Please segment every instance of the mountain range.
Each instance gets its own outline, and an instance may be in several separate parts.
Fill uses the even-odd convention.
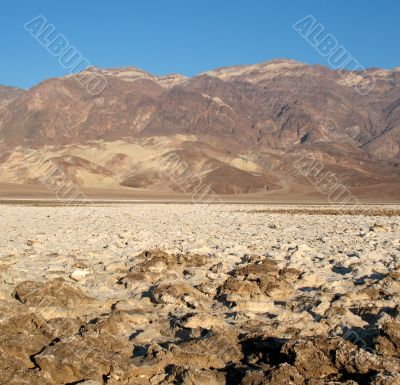
[[[263,63],[220,68],[191,77],[176,74],[157,76],[136,68],[103,69],[91,67],[83,73],[48,79],[27,90],[0,85],[0,183],[28,189],[41,184],[40,167],[44,164],[57,166],[71,182],[83,189],[132,192],[192,193],[200,185],[208,187],[217,194],[252,194],[265,197],[316,197],[324,194],[321,188],[296,166],[306,157],[321,165],[321,175],[328,173],[339,183],[361,198],[396,200],[400,198],[400,67],[389,70],[371,68],[365,72],[374,82],[374,87],[366,94],[360,94],[357,89],[366,75],[355,72],[332,70],[319,65],[310,65],[286,59],[279,59]],[[93,96],[79,79],[83,76],[102,76],[106,82],[105,90]]]

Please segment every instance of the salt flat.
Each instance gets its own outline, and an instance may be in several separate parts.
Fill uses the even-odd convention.
[[[84,381],[88,384],[321,384],[333,383],[362,384],[400,384],[400,227],[399,206],[366,206],[354,211],[337,212],[326,206],[305,206],[148,204],[110,204],[76,207],[36,207],[23,205],[4,205],[0,207],[0,373],[4,383],[66,384]]]

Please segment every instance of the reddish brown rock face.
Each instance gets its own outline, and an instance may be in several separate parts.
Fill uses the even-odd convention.
[[[15,87],[1,86],[0,84],[0,109],[4,108],[4,107],[15,99],[19,96],[23,94],[24,90]]]
[[[158,77],[134,68],[98,70],[107,81],[105,89],[98,95],[93,95],[76,79],[76,75],[47,80],[26,91],[0,87],[0,150],[9,151],[18,146],[37,148],[52,145],[46,158],[67,168],[68,177],[76,184],[91,187],[131,188],[182,192],[166,177],[162,164],[171,153],[192,173],[199,175],[201,182],[220,194],[234,194],[264,192],[304,192],[303,186],[317,185],[318,181],[311,182],[299,169],[303,155],[308,154],[324,164],[324,171],[332,173],[330,179],[338,179],[346,188],[355,189],[358,195],[378,196],[383,190],[391,200],[395,197],[400,178],[400,70],[368,70],[368,75],[376,80],[374,90],[363,96],[356,91],[358,75],[353,75],[350,81],[336,72],[320,66],[312,66],[288,60],[276,60],[258,65],[231,67],[215,70],[190,78],[177,75]],[[102,161],[89,159],[94,150],[103,151],[94,141],[112,142],[123,140],[151,146],[155,137],[168,137],[169,143],[156,146],[157,154],[153,154],[153,162],[133,156],[136,150],[105,152]],[[9,163],[2,161],[6,170],[12,169],[16,177],[0,176],[0,183],[38,183],[32,175],[26,176]],[[185,189],[190,192],[196,189],[196,182],[192,181]],[[76,159],[72,163],[62,157],[73,155]],[[185,135],[187,140],[175,140],[178,135]],[[87,145],[86,150],[80,148],[82,144]],[[242,162],[252,162],[251,167]],[[76,145],[81,152],[76,154]]]
[[[91,139],[117,139],[128,136],[143,136],[192,133],[198,135],[207,135],[219,138],[224,137],[252,146],[259,145],[287,150],[296,145],[327,141],[343,145],[347,144],[382,157],[393,159],[399,156],[399,143],[396,138],[398,131],[400,70],[370,70],[368,74],[376,79],[376,85],[368,95],[362,96],[358,94],[354,85],[347,83],[338,73],[319,66],[312,66],[287,60],[276,60],[258,65],[218,69],[189,79],[182,77],[170,82],[137,69],[98,70],[107,79],[107,85],[101,95],[91,95],[72,75],[65,78],[47,80],[27,91],[3,87],[0,91],[0,99],[9,103],[0,117],[3,139],[11,144],[46,144],[77,143]]]

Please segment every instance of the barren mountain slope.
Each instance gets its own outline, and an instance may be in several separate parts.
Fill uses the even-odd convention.
[[[4,86],[0,85],[0,109],[7,105],[9,103],[24,92],[22,89],[14,87]]]
[[[357,73],[341,73],[319,66],[312,66],[288,60],[276,60],[256,65],[221,68],[190,78],[179,75],[156,76],[135,68],[106,69],[90,68],[83,75],[102,74],[108,83],[100,95],[91,95],[77,79],[78,75],[47,80],[25,92],[15,90],[0,110],[1,181],[17,183],[39,183],[26,166],[18,161],[25,153],[32,154],[32,163],[47,159],[60,167],[79,185],[96,187],[175,189],[165,176],[165,162],[172,157],[190,172],[198,174],[201,180],[222,193],[242,193],[260,191],[282,191],[311,183],[295,167],[296,161],[306,153],[316,157],[348,187],[379,185],[386,182],[395,185],[399,182],[400,144],[400,70],[369,69],[367,74],[375,80],[375,88],[366,95],[360,95],[355,88],[364,79]],[[119,151],[114,143],[124,143],[128,151]],[[143,159],[134,153],[140,148],[141,155],[152,153]],[[101,159],[93,160],[91,154],[98,152]],[[247,161],[255,165],[249,168],[243,164]]]

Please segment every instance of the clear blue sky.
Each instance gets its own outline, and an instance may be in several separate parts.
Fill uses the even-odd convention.
[[[66,1],[46,0],[5,0],[1,2],[0,23],[1,38],[0,83],[27,88],[49,77],[64,76],[68,71],[60,66],[57,59],[49,54],[23,27],[26,22],[41,14],[54,24],[57,32],[64,34],[69,40],[93,65],[104,67],[135,66],[156,74],[177,73],[192,75],[217,67],[238,64],[255,63],[277,58],[289,58],[309,63],[327,64],[326,58],[322,57],[292,29],[292,23],[311,13],[365,67],[378,67],[391,68],[400,65],[400,1],[394,0],[365,1],[281,0],[270,1],[264,0],[168,0],[112,1],[70,0]]]

